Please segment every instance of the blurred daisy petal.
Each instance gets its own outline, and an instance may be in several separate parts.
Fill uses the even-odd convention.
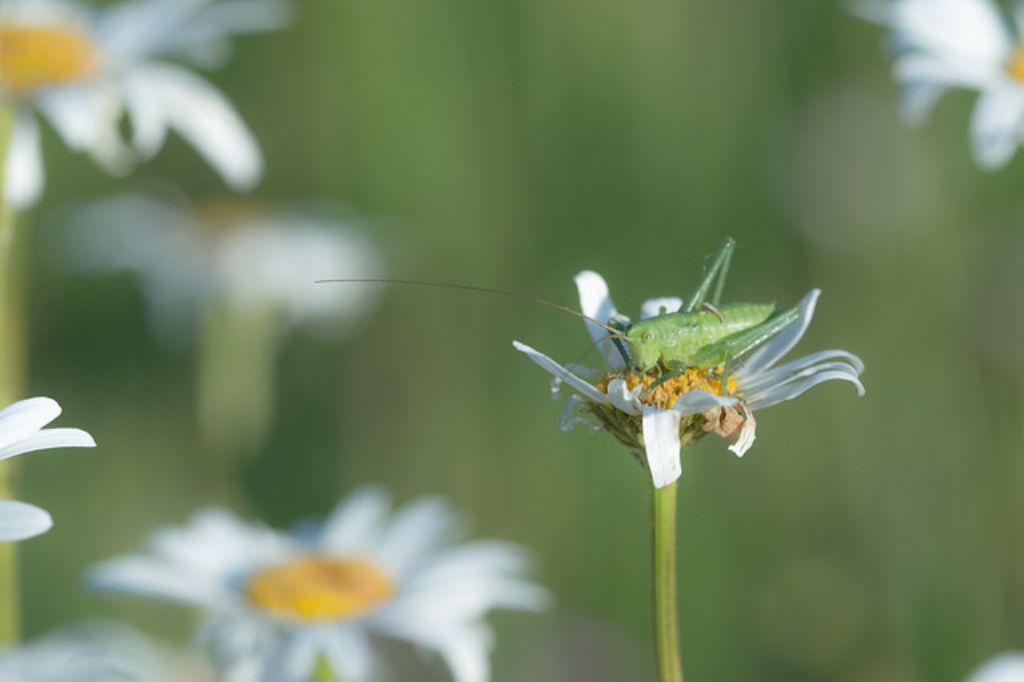
[[[51,516],[44,510],[25,503],[9,500],[0,500],[0,541],[5,542],[22,540],[42,534],[51,528],[53,524]]]

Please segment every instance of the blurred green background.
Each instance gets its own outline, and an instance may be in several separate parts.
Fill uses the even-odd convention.
[[[974,167],[966,144],[970,96],[949,95],[923,130],[902,125],[879,30],[820,0],[637,0],[631,3],[559,0],[303,0],[290,31],[241,39],[233,62],[210,76],[234,101],[262,143],[269,169],[256,197],[273,200],[335,199],[370,219],[392,275],[495,286],[576,305],[572,275],[587,267],[606,275],[621,310],[633,312],[644,298],[689,291],[705,257],[728,233],[739,241],[727,298],[791,303],[815,285],[825,290],[814,323],[797,352],[842,346],[865,359],[867,398],[836,382],[759,415],[758,443],[742,461],[711,438],[685,453],[681,486],[681,598],[684,662],[691,681],[906,682],[957,680],[997,650],[1024,646],[1024,464],[1021,454],[1024,373],[1022,161],[993,176]],[[578,358],[589,342],[578,321],[528,303],[456,293],[393,288],[370,323],[343,344],[290,335],[278,364],[277,413],[265,446],[245,460],[239,481],[226,481],[197,445],[194,415],[194,349],[175,350],[153,338],[138,289],[130,276],[78,279],[56,268],[57,208],[166,177],[197,199],[221,197],[225,188],[190,148],[177,140],[129,181],[109,178],[47,136],[47,200],[32,213],[31,394],[53,396],[66,408],[61,424],[90,429],[101,447],[24,457],[20,498],[51,510],[58,526],[49,534],[21,545],[27,632],[34,635],[72,617],[103,614],[128,620],[161,637],[185,639],[193,619],[186,608],[88,594],[81,582],[85,566],[141,546],[153,526],[179,523],[200,506],[221,502],[278,526],[326,513],[343,493],[367,482],[383,482],[401,499],[438,492],[473,514],[475,535],[516,540],[535,550],[540,580],[555,591],[559,605],[549,617],[499,614],[495,680],[614,682],[652,679],[646,475],[610,436],[558,432],[546,375],[510,346],[518,338],[566,362]]]

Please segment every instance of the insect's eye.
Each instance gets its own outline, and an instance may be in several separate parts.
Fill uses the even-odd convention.
[[[654,339],[654,335],[652,331],[648,330],[642,334],[642,341],[646,343],[651,343]]]

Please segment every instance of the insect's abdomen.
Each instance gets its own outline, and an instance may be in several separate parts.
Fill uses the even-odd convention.
[[[691,357],[700,349],[735,333],[740,332],[760,324],[771,316],[774,311],[774,304],[728,304],[717,309],[721,317],[712,311],[704,310],[693,313],[678,313],[665,315],[650,321],[657,320],[661,328],[663,344],[663,360],[668,364],[681,364],[688,365]]]

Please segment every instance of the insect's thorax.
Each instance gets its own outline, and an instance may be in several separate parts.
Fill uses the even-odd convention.
[[[670,367],[687,366],[691,364],[690,360],[698,351],[731,335],[746,330],[763,322],[775,311],[772,304],[729,304],[721,307],[715,311],[705,310],[689,313],[669,313],[638,322],[630,328],[628,333],[630,349],[634,366],[644,370],[654,368],[660,361]]]

